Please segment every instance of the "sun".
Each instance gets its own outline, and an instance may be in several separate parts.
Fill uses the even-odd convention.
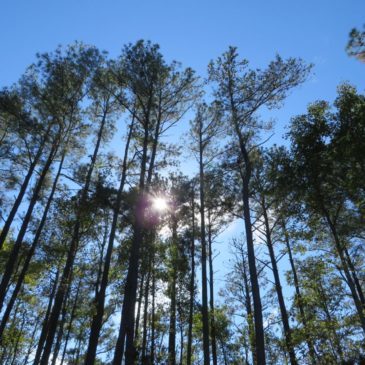
[[[166,199],[162,197],[154,197],[152,200],[152,208],[157,211],[159,212],[163,212],[167,210],[168,208],[168,204]]]

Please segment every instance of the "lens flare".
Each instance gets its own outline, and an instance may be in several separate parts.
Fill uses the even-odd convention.
[[[163,212],[167,210],[168,208],[168,204],[165,198],[161,197],[154,197],[152,201],[152,208],[157,211],[159,212]]]

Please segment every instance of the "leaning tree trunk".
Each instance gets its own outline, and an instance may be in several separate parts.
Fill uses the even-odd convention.
[[[106,291],[108,284],[109,273],[111,261],[114,242],[116,234],[117,225],[121,207],[122,199],[122,194],[123,192],[127,174],[128,162],[128,152],[134,124],[134,118],[133,118],[130,126],[127,140],[124,152],[121,181],[118,189],[116,205],[113,213],[113,217],[105,259],[100,287],[95,298],[96,307],[96,311],[92,321],[87,352],[85,358],[85,365],[93,365],[95,361],[97,347],[101,329],[104,312]]]
[[[154,265],[155,259],[155,253],[153,249],[152,256],[153,254],[152,260],[152,264],[151,268],[152,272],[152,305],[151,312],[152,310],[151,317],[151,343],[150,348],[151,364],[154,364],[155,346],[155,304],[156,284],[156,278]]]
[[[71,279],[74,262],[78,249],[81,225],[81,219],[83,214],[82,210],[87,199],[87,196],[91,182],[92,173],[93,173],[101,142],[107,115],[105,110],[101,121],[94,150],[88,170],[84,186],[81,192],[81,197],[77,209],[76,220],[73,231],[69,250],[67,254],[66,264],[65,264],[60,283],[55,299],[48,325],[47,338],[40,364],[43,365],[48,365],[49,360],[56,331],[59,318],[62,308],[62,304],[64,300],[67,289],[71,282]]]
[[[144,306],[143,321],[142,342],[141,354],[142,364],[144,364],[146,359],[147,345],[147,329],[148,305],[149,291],[150,285],[151,267],[148,267],[147,279],[146,280],[144,295]],[[151,265],[151,262],[148,264]]]
[[[134,318],[135,307],[137,292],[138,277],[139,253],[143,237],[142,222],[138,220],[138,212],[144,211],[146,204],[144,192],[145,188],[145,180],[147,160],[147,154],[149,139],[149,132],[147,126],[145,126],[144,132],[142,158],[141,161],[141,169],[139,183],[139,190],[141,195],[134,209],[136,220],[133,225],[133,236],[129,259],[128,270],[125,284],[123,305],[122,308],[122,315],[120,327],[112,365],[121,365],[124,352],[124,347],[126,344],[126,364],[134,364],[136,353],[134,345],[134,327],[135,323]]]
[[[77,307],[78,299],[81,283],[81,277],[78,283],[77,289],[75,297],[70,315],[70,318],[68,326],[67,332],[63,349],[63,351],[60,364],[61,365],[63,364],[65,358],[67,347],[71,332],[72,328],[72,325],[75,318],[75,314]]]
[[[298,365],[292,340],[292,331],[290,327],[289,319],[282,290],[282,288],[278,268],[272,241],[271,234],[271,230],[268,217],[265,199],[263,196],[261,202],[261,207],[264,219],[266,242],[268,248],[274,279],[275,284],[275,288],[277,295],[281,316],[282,321],[284,330],[284,335],[286,346],[288,352],[291,365]]]
[[[215,311],[214,302],[214,280],[213,261],[212,238],[212,231],[210,215],[210,211],[208,209],[208,248],[209,256],[208,254],[209,268],[209,274],[210,296],[210,315],[211,333],[211,337],[212,355],[213,365],[217,365],[217,352],[216,337],[215,316],[214,309]]]
[[[264,333],[261,300],[256,266],[253,240],[249,198],[249,181],[251,174],[251,170],[250,163],[248,159],[248,155],[246,155],[246,171],[242,182],[243,184],[242,193],[245,228],[247,244],[248,263],[250,275],[252,292],[254,312],[255,336],[255,342],[257,365],[266,365],[265,346]]]
[[[139,294],[137,311],[135,327],[135,338],[138,339],[139,333],[139,326],[141,310],[143,294],[144,280],[145,273],[143,270],[142,276],[140,280]]]
[[[46,339],[47,333],[47,325],[51,311],[52,307],[52,304],[55,296],[58,283],[59,273],[59,269],[57,269],[56,275],[54,281],[51,291],[47,308],[45,316],[42,325],[41,333],[39,338],[38,340],[38,344],[36,352],[33,363],[33,365],[38,365],[40,360],[41,355],[43,350],[43,346]]]
[[[1,250],[5,241],[10,228],[12,223],[19,208],[21,204],[34,171],[40,159],[49,136],[51,125],[49,125],[47,130],[42,140],[35,156],[32,162],[29,167],[27,174],[24,179],[17,197],[1,231],[0,236],[0,250]]]
[[[253,240],[250,207],[250,191],[249,187],[252,171],[251,162],[245,139],[240,128],[238,115],[236,105],[234,99],[232,79],[229,79],[229,89],[230,105],[232,116],[232,121],[236,135],[238,140],[241,157],[244,164],[243,168],[240,167],[240,171],[242,183],[243,216],[244,220],[247,245],[247,251],[248,261],[251,283],[253,302],[255,330],[255,341],[257,365],[266,365],[265,344],[265,338],[264,333],[262,309],[256,263]]]
[[[192,339],[193,317],[194,313],[195,281],[195,202],[194,189],[192,192],[192,227],[191,250],[191,268],[190,287],[189,310],[189,324],[188,331],[187,352],[187,365],[191,365],[192,353]]]
[[[296,269],[288,236],[284,222],[282,225],[284,230],[285,242],[289,257],[289,260],[293,277],[294,284],[296,295],[296,301],[299,309],[301,322],[302,322],[304,329],[306,341],[308,347],[311,364],[316,364],[316,359],[317,355],[314,346],[308,327],[307,321],[303,305],[303,300],[300,289],[299,282]]]
[[[31,246],[29,250],[21,271],[18,276],[16,285],[13,291],[10,299],[8,303],[0,324],[0,340],[1,340],[5,327],[10,315],[19,292],[20,291],[30,264],[32,258],[38,245],[39,240],[44,227],[51,204],[53,202],[53,198],[62,169],[63,164],[65,155],[65,152],[62,156],[57,173],[52,186],[51,192],[48,199],[40,222],[35,235]]]
[[[204,365],[210,365],[209,342],[209,325],[208,306],[207,283],[207,253],[205,219],[205,199],[204,176],[203,147],[203,136],[202,125],[200,121],[199,130],[199,172],[200,194],[200,207],[201,229],[201,248],[202,252],[201,256],[202,270],[202,311],[203,333],[203,343]]]
[[[242,253],[242,265],[243,269],[242,273],[244,285],[245,307],[246,307],[247,319],[248,331],[249,339],[249,343],[252,355],[252,363],[255,364],[257,363],[256,358],[255,334],[255,332],[253,320],[253,316],[251,302],[250,285],[247,274],[247,264],[243,252]]]
[[[340,259],[344,273],[346,278],[346,282],[351,292],[352,297],[359,317],[361,326],[365,335],[365,317],[362,304],[359,297],[353,278],[349,269],[345,254],[343,245],[337,232],[336,226],[333,222],[327,209],[324,206],[322,201],[321,206],[322,211],[334,240],[335,248]]]
[[[170,307],[169,329],[168,352],[168,365],[176,365],[176,292],[177,270],[177,232],[177,221],[173,212],[172,215],[172,231],[171,254],[171,276],[169,285]]]
[[[39,177],[33,192],[27,211],[25,215],[16,240],[12,248],[12,250],[7,261],[0,285],[0,312],[4,303],[8,286],[14,269],[14,264],[16,263],[23,241],[25,235],[29,224],[31,220],[32,213],[37,202],[46,177],[50,169],[52,163],[57,152],[59,145],[59,137],[58,140],[54,143]]]

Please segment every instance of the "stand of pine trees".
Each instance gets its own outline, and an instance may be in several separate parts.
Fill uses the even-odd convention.
[[[277,57],[263,69],[252,69],[233,46],[208,66],[208,77],[204,81],[191,69],[165,60],[158,45],[143,41],[123,47],[119,57],[112,59],[96,48],[78,43],[39,56],[14,85],[0,90],[0,363],[6,365],[187,364],[253,364],[360,364],[364,355],[365,319],[364,267],[365,211],[365,97],[349,84],[340,85],[334,103],[318,100],[309,105],[306,113],[292,117],[284,146],[271,145],[264,140],[273,127],[260,116],[274,108],[285,107],[285,97],[306,80],[312,68],[299,59]],[[232,225],[239,227],[230,242],[222,242],[220,234]],[[216,262],[220,254],[226,258],[226,268]],[[218,271],[227,273],[224,284],[216,275]],[[349,48],[360,44],[354,43],[361,34],[357,31]]]

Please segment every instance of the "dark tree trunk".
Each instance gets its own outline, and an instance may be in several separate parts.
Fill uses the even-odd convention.
[[[245,304],[247,316],[248,331],[249,337],[249,342],[252,355],[252,363],[256,365],[256,355],[255,336],[255,332],[253,315],[251,302],[250,285],[248,278],[247,271],[247,263],[245,259],[244,253],[242,251],[242,266],[243,270],[242,274],[244,283],[244,290]]]
[[[33,350],[34,342],[35,344],[35,339],[39,324],[39,320],[37,320],[34,327],[31,337],[29,345],[28,350],[25,357],[24,358],[23,365],[27,365],[28,363],[29,358]]]
[[[169,329],[168,352],[168,365],[176,365],[176,292],[177,270],[177,221],[173,212],[172,214],[172,231],[171,254],[171,276],[169,284],[170,310],[169,312],[170,316],[169,321]]]
[[[207,282],[207,253],[205,219],[205,200],[204,177],[203,147],[203,136],[202,125],[200,121],[199,130],[199,172],[200,194],[200,206],[201,228],[201,246],[202,254],[201,258],[202,268],[202,311],[203,333],[203,343],[204,365],[210,365],[209,342],[209,326],[208,305]]]
[[[187,365],[191,365],[192,353],[192,335],[193,321],[194,309],[195,287],[195,199],[194,188],[192,191],[192,227],[191,250],[191,267],[190,288],[189,311],[189,325],[188,330],[187,351]]]
[[[25,235],[32,216],[33,210],[39,198],[40,193],[43,186],[44,181],[53,161],[59,145],[59,142],[55,142],[42,169],[40,176],[33,191],[31,199],[26,213],[21,226],[16,240],[12,248],[12,250],[5,266],[5,268],[0,285],[0,312],[4,303],[8,286],[11,279],[12,274],[14,270],[14,266],[17,260],[23,241]]]
[[[64,361],[66,353],[68,343],[70,335],[72,328],[72,324],[75,317],[75,313],[77,306],[78,299],[80,287],[81,285],[81,280],[80,278],[78,285],[75,297],[70,315],[70,319],[69,322],[66,336],[60,365],[62,365]]]
[[[106,113],[105,111],[100,124],[97,140],[91,160],[88,170],[84,186],[81,192],[81,197],[78,206],[76,220],[66,261],[63,271],[60,283],[55,299],[54,306],[53,306],[48,325],[47,337],[43,353],[40,364],[43,365],[48,365],[49,360],[61,310],[67,289],[71,282],[71,279],[74,262],[78,249],[81,224],[82,210],[87,199],[87,196],[91,182],[92,173],[93,173],[103,134],[104,128],[106,121]]]
[[[70,294],[71,286],[69,286],[66,296],[66,297],[63,303],[62,313],[55,344],[52,355],[52,361],[51,365],[56,365],[56,363],[60,349],[63,335],[64,331],[64,326],[65,324],[68,307],[68,305],[70,301]]]
[[[344,273],[346,278],[346,282],[351,292],[354,303],[359,317],[361,326],[365,335],[365,317],[362,304],[359,298],[358,292],[357,292],[355,283],[351,274],[348,266],[348,262],[345,256],[343,244],[341,242],[335,225],[331,219],[329,212],[325,209],[322,203],[322,210],[333,237],[336,250],[341,262]]]
[[[45,135],[42,140],[39,148],[28,170],[27,174],[24,179],[17,197],[1,231],[0,236],[0,251],[2,248],[8,233],[11,225],[20,206],[23,198],[25,194],[31,178],[33,174],[34,170],[37,165],[42,154],[50,132],[51,125],[49,125]]]
[[[101,329],[104,312],[106,291],[108,284],[109,272],[111,261],[114,242],[115,238],[118,219],[120,212],[122,200],[122,195],[126,179],[128,164],[128,152],[134,124],[134,117],[131,123],[125,148],[123,161],[122,174],[117,196],[116,206],[114,210],[112,223],[104,264],[104,268],[102,274],[100,289],[95,297],[96,311],[95,315],[93,317],[89,339],[88,349],[85,358],[85,365],[93,365],[95,361],[97,347]]]
[[[143,296],[144,281],[145,273],[143,270],[142,276],[140,280],[139,297],[137,301],[138,301],[137,313],[136,317],[135,330],[135,338],[138,339],[139,333],[139,326],[141,309]]]
[[[262,312],[262,308],[259,287],[255,258],[254,247],[252,233],[252,228],[249,201],[249,190],[247,176],[243,181],[243,194],[244,216],[247,245],[248,262],[251,282],[254,311],[255,337],[255,344],[257,365],[265,365],[266,363],[264,334]],[[250,174],[250,168],[249,170],[249,176]]]
[[[40,360],[41,355],[43,350],[43,346],[46,339],[47,333],[47,323],[48,323],[53,301],[56,291],[58,282],[59,274],[59,269],[57,269],[56,275],[52,287],[50,295],[46,313],[42,324],[42,328],[40,336],[38,342],[38,344],[34,360],[33,365],[38,365]]]
[[[307,321],[303,305],[303,301],[300,289],[299,282],[295,265],[290,244],[288,236],[285,225],[283,222],[284,236],[285,234],[285,241],[288,252],[291,269],[292,272],[296,295],[296,300],[299,310],[300,314],[300,318],[304,328],[306,341],[308,347],[311,364],[316,364],[316,360],[317,356],[308,328]]]
[[[21,271],[18,276],[16,285],[13,291],[10,299],[8,303],[0,324],[0,342],[2,337],[6,324],[8,320],[16,299],[24,281],[27,272],[32,258],[38,245],[39,240],[45,224],[47,219],[47,217],[53,198],[57,185],[62,168],[65,155],[65,152],[62,156],[56,176],[54,180],[50,195],[48,199],[40,222],[35,235],[31,246],[29,250]]]
[[[250,275],[254,310],[255,338],[256,355],[257,365],[266,365],[265,344],[265,340],[263,322],[262,309],[259,285],[256,266],[256,262],[252,232],[252,227],[250,209],[250,193],[249,184],[252,172],[252,168],[248,150],[246,145],[247,141],[244,137],[240,128],[236,105],[234,100],[233,81],[231,78],[229,81],[229,91],[230,105],[232,116],[232,121],[239,145],[240,153],[244,168],[240,167],[240,173],[242,181],[242,190],[243,216],[245,224],[245,229],[247,245],[247,249],[248,263]]]
[[[143,325],[142,346],[141,353],[142,357],[142,363],[144,363],[146,359],[147,343],[147,331],[148,303],[149,291],[150,283],[151,267],[148,267],[148,272],[145,286],[144,297],[144,306],[143,321]]]
[[[148,122],[144,127],[143,149],[142,153],[139,185],[140,197],[136,204],[134,211],[136,220],[133,225],[133,237],[129,260],[127,277],[126,278],[120,328],[112,364],[115,365],[121,365],[124,352],[124,344],[126,349],[125,361],[126,365],[133,365],[136,357],[136,352],[134,344],[134,327],[135,325],[134,318],[138,279],[140,248],[143,237],[143,229],[142,231],[143,218],[138,219],[146,208],[145,183],[148,147],[149,141]]]
[[[24,328],[26,321],[26,314],[27,313],[23,312],[22,320],[20,328],[19,333],[16,340],[13,352],[14,352],[13,357],[11,364],[11,365],[15,365],[16,364],[15,362],[17,359],[19,354],[18,353],[18,348],[20,341],[21,336],[22,338]]]
[[[354,282],[356,289],[358,293],[359,299],[362,305],[364,312],[365,310],[365,299],[364,295],[359,279],[357,275],[357,270],[356,270],[352,260],[351,257],[351,256],[346,247],[344,247],[344,252],[349,269],[351,272]]]
[[[212,229],[210,219],[210,212],[208,210],[208,240],[209,250],[208,248],[209,256],[208,255],[209,263],[209,274],[210,296],[210,315],[211,333],[212,353],[213,365],[217,365],[217,352],[216,337],[215,320],[215,316],[214,309],[215,311],[214,302],[214,280],[213,261],[212,238]]]
[[[263,214],[265,227],[266,243],[268,248],[274,279],[275,284],[275,288],[277,295],[281,316],[282,321],[284,330],[284,335],[286,346],[288,352],[291,365],[298,365],[293,345],[292,338],[292,331],[290,327],[288,315],[283,294],[277,263],[273,246],[271,235],[271,230],[267,213],[266,206],[265,198],[263,197],[261,202],[261,206]]]
[[[152,291],[151,296],[152,294],[151,323],[151,344],[150,348],[151,364],[154,365],[155,345],[155,303],[156,285],[156,281],[154,263],[155,262],[154,258],[155,252],[153,252],[152,264],[151,268],[152,272]]]
[[[334,356],[336,360],[340,359],[340,363],[344,363],[344,356],[342,347],[340,341],[339,337],[335,329],[332,324],[334,321],[328,307],[328,303],[326,297],[327,297],[326,293],[324,289],[320,277],[319,282],[319,294],[321,298],[321,304],[325,314],[327,322],[333,335],[333,342],[330,338],[331,346],[335,348],[334,355]]]

